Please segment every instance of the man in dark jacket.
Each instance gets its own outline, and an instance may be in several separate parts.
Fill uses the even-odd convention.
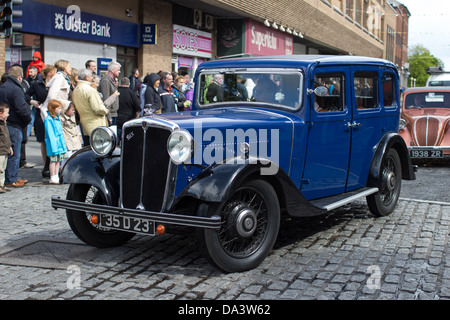
[[[172,74],[167,72],[164,72],[161,76],[161,83],[158,91],[161,98],[162,108],[161,112],[163,113],[176,112],[176,99],[175,95],[171,92],[172,88],[173,81]]]
[[[129,78],[121,78],[118,90],[120,94],[118,114],[117,121],[118,133],[119,139],[121,136],[121,130],[124,123],[130,120],[134,119],[138,117],[140,112],[140,106],[139,101],[137,96],[130,87],[130,82]]]
[[[206,95],[206,99],[207,99],[209,103],[218,102],[222,102],[224,99],[224,89],[222,85],[223,85],[223,75],[219,74],[215,74],[217,75],[214,75],[214,79],[208,87],[208,90]]]
[[[23,138],[23,131],[31,120],[30,108],[25,99],[25,94],[21,84],[23,79],[23,69],[19,66],[14,66],[10,68],[6,82],[0,87],[0,102],[6,103],[10,108],[10,112],[7,121],[7,125],[13,149],[13,155],[8,157],[8,162],[5,174],[5,186],[22,187],[24,184],[24,180],[18,179],[21,151],[21,146]]]
[[[136,68],[132,70],[134,71],[133,72],[129,78],[130,82],[129,88],[135,93],[138,93],[140,89],[139,72],[140,71]]]

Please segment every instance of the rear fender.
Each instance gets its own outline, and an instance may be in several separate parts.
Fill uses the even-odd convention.
[[[379,186],[381,171],[381,166],[383,162],[385,156],[390,148],[392,148],[396,150],[400,158],[402,170],[402,179],[407,180],[415,180],[415,175],[407,147],[403,139],[399,134],[391,132],[386,134],[382,139],[378,145],[375,153],[373,157],[371,166],[367,182],[367,187],[381,187]]]

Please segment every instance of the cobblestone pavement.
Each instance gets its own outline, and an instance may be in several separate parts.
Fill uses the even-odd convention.
[[[247,272],[225,274],[211,266],[199,253],[195,237],[178,234],[153,237],[138,236],[124,246],[110,249],[98,249],[82,244],[74,235],[67,224],[64,211],[51,209],[50,198],[53,194],[65,197],[68,185],[54,186],[42,181],[39,168],[21,170],[21,175],[31,180],[25,187],[0,195],[1,210],[0,219],[0,300],[22,299],[134,299],[188,300],[197,299],[211,300],[312,299],[368,300],[383,299],[450,299],[450,256],[449,243],[450,204],[443,202],[401,200],[393,215],[377,219],[370,214],[364,201],[333,211],[330,215],[303,219],[283,219],[279,238],[273,251],[258,268]]]

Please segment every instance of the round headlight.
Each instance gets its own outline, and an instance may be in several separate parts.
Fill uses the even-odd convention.
[[[175,164],[179,164],[184,163],[192,158],[193,154],[194,146],[194,140],[190,133],[186,131],[182,130],[174,131],[170,136],[168,140],[167,145],[168,152],[172,160]]]
[[[399,130],[404,130],[406,128],[406,124],[407,124],[405,120],[402,118],[401,117],[399,124]]]
[[[117,140],[115,135],[113,131],[106,127],[98,127],[92,131],[90,139],[91,148],[92,148],[94,152],[100,156],[105,156],[111,153],[115,149]]]

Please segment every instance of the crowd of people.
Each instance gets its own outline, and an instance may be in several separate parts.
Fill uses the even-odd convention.
[[[90,144],[90,137],[93,130],[100,126],[116,126],[119,138],[124,123],[132,119],[153,114],[190,110],[193,92],[188,73],[160,72],[147,74],[141,82],[138,69],[134,69],[130,77],[120,77],[121,65],[114,61],[109,64],[107,74],[102,77],[97,76],[97,67],[94,60],[88,60],[83,69],[74,69],[68,60],[60,60],[51,65],[46,65],[41,59],[41,54],[36,51],[25,73],[21,65],[14,65],[2,76],[0,84],[0,193],[4,193],[13,189],[22,187],[29,181],[19,178],[19,169],[23,167],[33,167],[34,165],[26,162],[25,145],[33,129],[36,139],[40,144],[43,164],[42,176],[49,179],[49,184],[59,184],[59,174],[61,162],[79,149]]]

